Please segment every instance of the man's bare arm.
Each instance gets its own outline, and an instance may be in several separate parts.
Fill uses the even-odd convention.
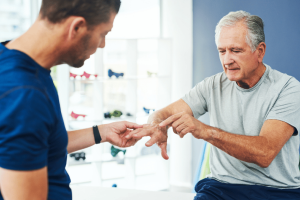
[[[0,186],[1,192],[4,198],[8,200],[47,200],[48,186],[47,171],[47,167],[37,170],[29,171],[22,171],[8,170],[0,167]]]
[[[238,135],[230,133],[211,127],[208,130],[208,136],[205,140],[209,142],[213,145],[224,151],[230,155],[236,158],[247,162],[254,163],[264,168],[268,167],[275,158],[285,144],[290,138],[294,132],[294,127],[282,121],[276,120],[267,120],[264,124],[262,128],[259,136],[250,136]]]
[[[177,113],[182,112],[189,113],[187,114],[193,115],[191,108],[189,107],[187,103],[186,103],[181,99],[169,105],[164,108],[157,111],[150,115],[148,119],[148,124],[157,124],[157,125],[169,117]]]
[[[179,113],[170,117],[159,125],[162,127],[167,126],[172,126],[181,138],[188,133],[192,133],[195,138],[203,139],[237,159],[248,162],[257,164],[261,167],[268,167],[277,155],[284,145],[290,138],[294,132],[294,127],[285,122],[277,120],[267,120],[264,124],[259,135],[260,136],[248,136],[229,133],[220,129],[209,126],[203,123],[186,113]]]

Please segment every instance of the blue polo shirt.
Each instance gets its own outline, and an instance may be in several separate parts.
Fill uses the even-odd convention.
[[[59,102],[58,95],[50,75],[50,71],[42,67],[27,55],[19,51],[7,49],[2,42],[0,45],[0,141],[0,167],[5,169],[26,171],[40,169],[47,166],[48,170],[48,200],[72,200],[71,188],[69,187],[70,179],[65,169],[67,156],[67,151],[68,137],[62,117]],[[3,198],[0,192],[0,199],[4,199]]]

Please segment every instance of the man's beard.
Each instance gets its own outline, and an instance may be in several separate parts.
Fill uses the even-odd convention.
[[[74,45],[74,47],[69,51],[67,60],[69,61],[66,63],[72,67],[79,68],[83,66],[86,59],[83,57],[81,56],[86,56],[88,49],[89,42],[91,37],[89,36],[91,35],[87,35],[82,38],[82,39],[79,43],[79,44]]]

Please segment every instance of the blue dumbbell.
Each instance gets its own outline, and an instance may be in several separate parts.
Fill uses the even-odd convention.
[[[110,68],[108,71],[108,75],[110,78],[114,75],[115,75],[117,79],[119,76],[122,76],[123,78],[124,74],[125,73],[119,73],[113,72]]]
[[[144,107],[143,106],[143,110],[148,114],[151,112],[149,111],[155,111],[155,109],[148,109]]]

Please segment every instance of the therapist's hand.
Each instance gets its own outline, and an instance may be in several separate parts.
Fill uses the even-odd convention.
[[[135,123],[124,121],[120,121],[122,122],[116,122],[108,124],[103,124],[98,126],[99,130],[102,140],[101,142],[108,142],[116,146],[121,147],[127,147],[135,145],[135,143],[140,139],[136,138],[131,138],[127,139],[126,136],[132,132],[132,131],[143,127],[143,125],[139,125]]]
[[[148,148],[149,147],[156,143],[160,148],[162,157],[167,160],[169,158],[167,154],[167,139],[168,137],[167,132],[167,128],[165,127],[160,127],[158,124],[160,123],[154,123],[150,124],[146,124],[142,126],[144,127],[135,130],[130,133],[125,137],[128,139],[141,139],[141,138],[146,136],[150,136],[152,138],[145,144]]]

